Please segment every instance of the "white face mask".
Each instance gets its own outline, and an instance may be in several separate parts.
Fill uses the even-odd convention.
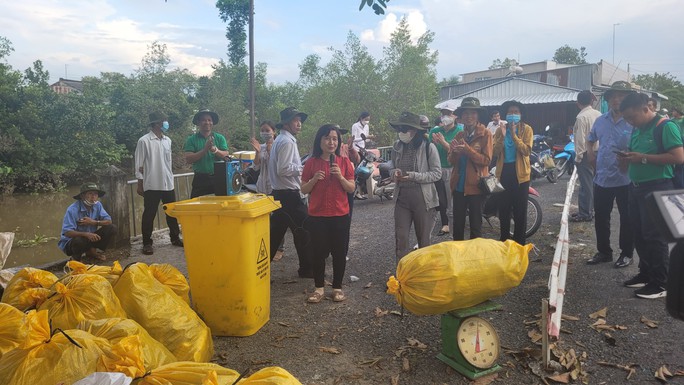
[[[273,135],[271,133],[267,132],[260,132],[260,136],[263,141],[268,141],[272,139]]]
[[[444,126],[448,126],[454,123],[454,119],[453,118],[448,116],[443,116],[445,117],[442,117],[441,121]]]
[[[400,141],[404,143],[408,143],[412,140],[413,136],[414,135],[410,132],[402,133],[404,132],[399,132],[398,136]]]
[[[84,198],[83,200],[82,198],[82,200],[84,204],[85,205],[89,207],[92,207],[95,203],[96,205],[97,201],[91,201]]]

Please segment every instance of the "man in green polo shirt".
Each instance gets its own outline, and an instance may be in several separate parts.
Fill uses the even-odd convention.
[[[440,204],[438,208],[440,215],[442,227],[437,236],[449,234],[449,225],[447,213],[451,211],[452,207],[452,193],[450,187],[450,179],[452,167],[448,160],[449,144],[455,137],[458,132],[464,129],[456,125],[456,115],[450,110],[442,110],[443,113],[448,111],[448,114],[443,114],[439,125],[431,129],[429,133],[429,139],[436,146],[439,156],[442,169],[441,180],[435,183],[437,190]]]
[[[635,292],[636,297],[649,299],[667,296],[665,288],[668,276],[669,254],[668,244],[659,232],[645,204],[646,196],[653,191],[673,190],[674,165],[684,164],[684,151],[681,133],[677,125],[669,120],[665,120],[648,107],[648,98],[645,94],[633,93],[626,96],[619,106],[625,120],[635,128],[630,139],[629,152],[617,152],[621,168],[628,167],[629,178],[632,182],[629,192],[629,212],[635,247],[639,256],[639,274],[623,283],[627,287],[638,288]]]
[[[216,113],[207,109],[202,109],[194,115],[192,123],[199,127],[197,133],[190,135],[185,143],[184,148],[186,162],[190,163],[195,173],[192,184],[191,198],[214,193],[213,175],[214,173],[214,161],[223,160],[229,155],[226,138],[222,135],[213,131],[213,126],[219,122],[219,118]]]

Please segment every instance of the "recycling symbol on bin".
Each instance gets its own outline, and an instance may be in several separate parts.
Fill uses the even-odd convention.
[[[266,248],[264,239],[262,238],[258,254],[257,260],[257,264],[258,264],[266,260],[268,257],[267,249]]]

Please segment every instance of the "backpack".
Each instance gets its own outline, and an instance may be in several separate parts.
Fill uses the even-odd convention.
[[[655,127],[653,131],[653,136],[658,150],[658,154],[662,154],[666,152],[664,147],[663,140],[662,135],[663,137],[663,130],[665,124],[671,121],[670,119],[662,117],[658,122]]]

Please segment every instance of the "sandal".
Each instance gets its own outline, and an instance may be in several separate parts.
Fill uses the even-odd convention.
[[[347,299],[342,291],[342,290],[334,290],[332,296],[333,303],[334,302],[341,302],[345,300]]]
[[[320,292],[315,291],[307,298],[307,302],[310,303],[318,303],[323,299],[324,295],[324,293],[320,293]]]

